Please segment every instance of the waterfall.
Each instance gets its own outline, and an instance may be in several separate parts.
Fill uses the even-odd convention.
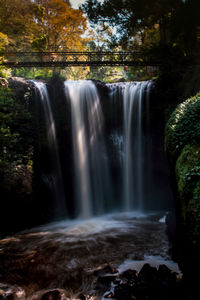
[[[126,211],[134,210],[143,211],[145,210],[145,195],[144,197],[145,184],[148,184],[144,180],[144,172],[148,167],[149,176],[146,181],[150,180],[151,175],[151,171],[149,167],[149,163],[146,159],[147,155],[151,161],[149,155],[151,152],[150,148],[146,142],[145,144],[144,135],[143,120],[144,104],[146,112],[145,114],[147,126],[150,126],[149,117],[149,95],[151,87],[151,81],[146,82],[137,82],[127,83],[111,84],[112,90],[112,98],[115,97],[120,98],[122,102],[123,126],[122,134],[123,136],[123,149],[122,178],[122,208]]]
[[[76,187],[76,204],[78,214],[85,218],[105,213],[109,208],[109,204],[112,200],[111,190],[108,166],[107,162],[108,158],[106,151],[104,139],[104,121],[100,101],[95,85],[90,81],[65,81],[65,90],[66,98],[70,100],[71,106],[72,133],[74,156],[75,179],[74,183]]]
[[[43,108],[45,121],[47,144],[48,142],[48,154],[50,159],[48,173],[42,175],[43,181],[45,181],[48,186],[53,194],[54,202],[54,215],[57,219],[57,217],[62,217],[66,216],[66,212],[65,199],[63,181],[61,169],[60,160],[57,141],[56,134],[55,124],[52,111],[51,104],[46,84],[42,82],[32,81],[36,88],[39,94],[39,98],[41,102]]]
[[[46,135],[50,163],[47,156],[45,164],[48,168],[47,172],[43,171],[42,177],[47,183],[55,200],[54,208],[55,214],[73,217],[87,218],[112,212],[136,211],[143,212],[150,210],[162,209],[162,201],[167,201],[169,190],[164,184],[167,179],[167,169],[157,162],[157,157],[163,162],[164,155],[160,149],[161,139],[155,142],[155,121],[152,127],[153,111],[150,102],[151,81],[108,84],[103,85],[105,89],[102,94],[98,92],[97,85],[93,81],[87,80],[65,81],[64,88],[59,90],[59,97],[54,99],[55,92],[49,97],[46,84],[41,82],[34,81],[43,107],[46,130]],[[47,144],[43,143],[43,159]],[[57,139],[56,128],[60,130]],[[54,122],[53,114],[57,117]],[[55,111],[52,112],[52,104]]]
[[[132,119],[133,109],[134,103],[136,96],[137,85],[131,85],[127,84],[124,86],[123,93],[123,116],[124,118],[123,123],[124,123],[123,127],[124,131],[123,134],[124,142],[123,140],[124,148],[123,170],[124,175],[123,178],[123,186],[124,206],[125,210],[129,210],[132,209],[133,205],[133,179],[132,150],[131,144],[132,142],[131,136],[132,130]]]
[[[145,157],[144,156],[145,152],[144,145],[142,122],[143,102],[145,99],[146,88],[148,94],[149,90],[148,87],[150,82],[137,82],[133,84],[126,84],[125,86],[123,98],[124,106],[124,147],[125,151],[124,168],[124,177],[125,185],[124,183],[125,204],[126,209],[136,209],[140,211],[144,211],[145,206],[144,201],[144,178],[143,174],[145,165],[144,164]]]

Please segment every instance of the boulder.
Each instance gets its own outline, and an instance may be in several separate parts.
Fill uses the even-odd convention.
[[[129,284],[129,285],[133,285],[137,280],[137,272],[138,271],[134,270],[128,269],[130,270],[127,270],[120,275],[120,280],[121,282]]]
[[[15,98],[20,100],[21,103],[25,103],[27,100],[31,98],[32,92],[35,89],[34,84],[30,81],[23,79],[25,78],[16,77],[12,77],[7,80],[8,82],[8,88],[10,88],[14,93]]]
[[[8,79],[8,81],[9,87],[15,90],[21,89],[19,90],[27,88],[28,85],[29,87],[30,83],[28,81],[23,78],[19,77],[12,77]]]
[[[144,265],[140,271],[138,275],[138,280],[141,281],[139,280],[149,281],[153,281],[157,279],[158,277],[158,272],[156,268],[151,266],[148,263],[144,264]]]
[[[140,300],[158,300],[185,299],[181,287],[181,282],[178,282],[176,278],[176,273],[173,273],[168,267],[164,265],[160,265],[158,269],[153,267],[146,263],[138,274],[136,270],[128,270],[117,276],[112,289],[108,289],[104,294],[104,298],[112,298],[118,300],[131,300],[135,299]]]

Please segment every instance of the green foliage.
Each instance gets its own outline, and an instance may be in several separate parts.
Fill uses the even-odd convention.
[[[186,144],[192,144],[190,145],[200,144],[200,124],[199,120],[200,112],[200,92],[197,95],[188,99],[184,102],[180,104],[172,114],[167,124],[166,129],[166,137],[165,144],[167,152],[169,152],[171,158],[173,162],[177,159],[181,152],[183,148]]]
[[[182,151],[177,161],[176,166],[176,171],[178,187],[178,191],[181,203],[182,214],[184,221],[187,226],[189,233],[189,238],[193,244],[200,244],[200,145],[195,145],[191,146],[187,144]]]
[[[7,35],[2,33],[1,31],[0,34],[0,57],[2,57],[5,51],[5,48],[9,43]]]
[[[197,16],[200,9],[200,1],[196,0],[190,0],[186,1],[178,0],[157,0],[153,1],[147,0],[106,0],[102,1],[98,0],[87,0],[82,6],[83,11],[87,14],[90,21],[94,24],[108,24],[114,27],[113,36],[116,31],[116,38],[122,49],[136,50],[149,50],[156,49],[147,55],[156,60],[159,60],[161,64],[165,64],[162,70],[170,63],[170,71],[172,71],[173,66],[178,64],[184,57],[184,62],[187,57],[191,59],[195,54],[196,50],[198,54],[199,42],[200,18]],[[174,47],[181,51],[181,55],[177,56]]]
[[[186,145],[183,149],[176,163],[176,171],[178,186],[178,191],[181,198],[189,200],[191,198],[193,198],[193,194],[197,184],[200,180],[200,146],[198,145]]]
[[[8,36],[10,48],[14,47],[19,49],[19,50],[28,45],[31,39],[33,33],[36,29],[36,27],[33,21],[34,21],[32,14],[32,5],[33,5],[31,0],[0,0],[0,31]]]
[[[1,63],[2,63],[4,59],[4,55],[6,47],[9,43],[8,37],[7,35],[2,33],[1,31],[0,33],[0,77],[6,77],[6,73],[4,69],[1,65]]]
[[[22,77],[28,79],[47,79],[52,77],[53,71],[52,69],[48,68],[20,68],[15,70],[15,76],[20,77]]]
[[[20,98],[4,85],[0,90],[0,124],[1,122],[0,131],[0,191],[9,197],[14,194],[17,198],[17,195],[31,195],[32,189],[32,160],[33,152],[32,141],[33,143],[32,134],[32,119],[27,107],[28,96],[25,92],[24,98]]]
[[[0,168],[4,167],[10,163],[19,164],[27,164],[28,160],[30,159],[29,154],[32,141],[30,128],[31,122],[31,115],[25,105],[15,98],[12,91],[6,87],[1,87],[0,94],[0,118],[1,122],[0,133]]]
[[[42,35],[38,37],[35,37],[31,43],[32,49],[38,51],[45,51],[47,48],[47,37],[44,35]]]
[[[172,168],[176,164],[176,171],[177,193],[180,204],[180,208],[183,221],[185,225],[188,240],[191,245],[195,245],[195,247],[200,247],[200,117],[200,92],[197,95],[188,99],[184,102],[180,104],[172,114],[166,127],[166,149],[170,159]]]
[[[200,165],[199,163],[198,169],[198,173],[199,179],[195,187],[193,194],[193,200],[191,201],[193,213],[193,217],[194,217],[195,224],[193,232],[193,237],[194,235],[193,242],[195,244],[200,243],[200,170]]]

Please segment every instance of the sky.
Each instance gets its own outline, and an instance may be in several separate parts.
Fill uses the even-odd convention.
[[[70,2],[73,8],[77,8],[80,7],[78,6],[82,4],[87,0],[70,0]]]

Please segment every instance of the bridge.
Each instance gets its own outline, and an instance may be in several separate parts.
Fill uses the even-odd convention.
[[[145,56],[139,52],[124,52],[126,51],[116,52],[101,51],[95,52],[73,52],[67,51],[69,52],[9,52],[5,53],[4,60],[2,64],[6,67],[12,68],[31,67],[58,67],[83,66],[158,66],[160,62],[152,61],[148,60]]]

